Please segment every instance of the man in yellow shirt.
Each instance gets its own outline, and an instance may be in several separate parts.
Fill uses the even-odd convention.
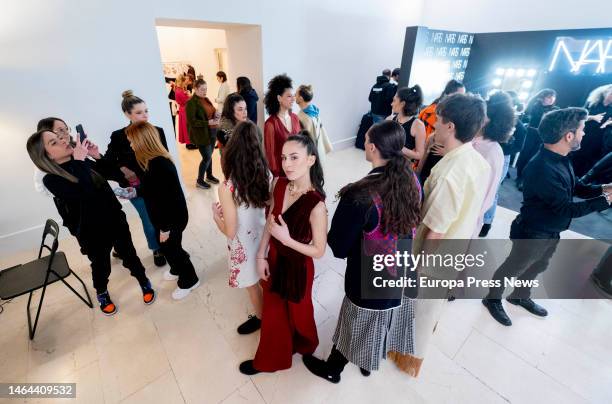
[[[491,172],[490,164],[472,147],[471,141],[484,124],[486,115],[486,105],[480,96],[468,94],[454,94],[443,99],[436,108],[437,119],[435,125],[436,142],[442,144],[446,154],[434,167],[423,188],[425,197],[421,212],[422,221],[418,228],[413,247],[413,252],[420,252],[424,241],[428,239],[465,239],[465,242],[452,242],[452,249],[466,251],[470,239],[475,231],[487,189]],[[442,311],[445,299],[425,299],[421,298],[416,300],[415,311],[415,357],[424,358],[428,344]],[[434,278],[445,274],[433,272]],[[448,250],[449,245],[443,247]]]
[[[425,198],[422,209],[422,221],[417,231],[416,244],[421,245],[424,239],[469,239],[473,235],[485,196],[491,171],[489,164],[472,146],[471,141],[484,124],[486,115],[486,105],[480,96],[468,94],[453,94],[439,103],[436,110],[437,119],[435,125],[436,141],[444,146],[445,154],[441,161],[433,168],[429,177],[424,185]]]

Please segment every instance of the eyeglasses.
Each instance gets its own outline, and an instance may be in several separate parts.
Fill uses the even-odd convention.
[[[71,132],[71,128],[68,126],[64,127],[66,128],[60,128],[54,131],[53,132],[58,135],[62,135],[70,134]]]

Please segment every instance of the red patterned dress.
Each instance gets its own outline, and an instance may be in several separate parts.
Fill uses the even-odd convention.
[[[237,206],[237,229],[235,237],[227,240],[229,255],[228,261],[229,267],[229,286],[239,288],[243,288],[251,286],[257,283],[260,279],[257,273],[256,266],[256,256],[260,241],[264,230],[265,222],[265,213],[263,208],[255,208],[253,207]],[[230,180],[226,180],[222,184],[228,188],[232,194],[236,191],[233,184]]]

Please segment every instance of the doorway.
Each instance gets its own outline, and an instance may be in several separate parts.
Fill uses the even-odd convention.
[[[172,91],[171,83],[179,75],[186,72],[192,66],[197,78],[203,78],[207,84],[207,97],[220,114],[222,109],[215,101],[221,84],[217,81],[216,74],[220,70],[226,74],[230,92],[236,92],[236,77],[247,76],[260,97],[258,108],[258,124],[263,124],[263,79],[261,33],[261,26],[226,23],[214,23],[197,21],[156,19],[156,29],[168,95]],[[188,138],[181,129],[179,106],[176,101],[169,100],[169,111],[173,116],[174,132],[178,156],[180,162],[182,179],[187,188],[195,187],[201,156],[197,149],[189,149],[184,141]],[[223,179],[220,163],[219,149],[215,149],[212,156],[213,176]],[[187,93],[190,97],[193,92],[188,89]]]

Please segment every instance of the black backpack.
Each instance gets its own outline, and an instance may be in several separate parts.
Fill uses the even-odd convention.
[[[361,120],[357,134],[355,143],[355,147],[364,150],[365,148],[365,135],[368,130],[373,124],[373,120],[371,115],[368,111],[368,113],[364,114]]]

